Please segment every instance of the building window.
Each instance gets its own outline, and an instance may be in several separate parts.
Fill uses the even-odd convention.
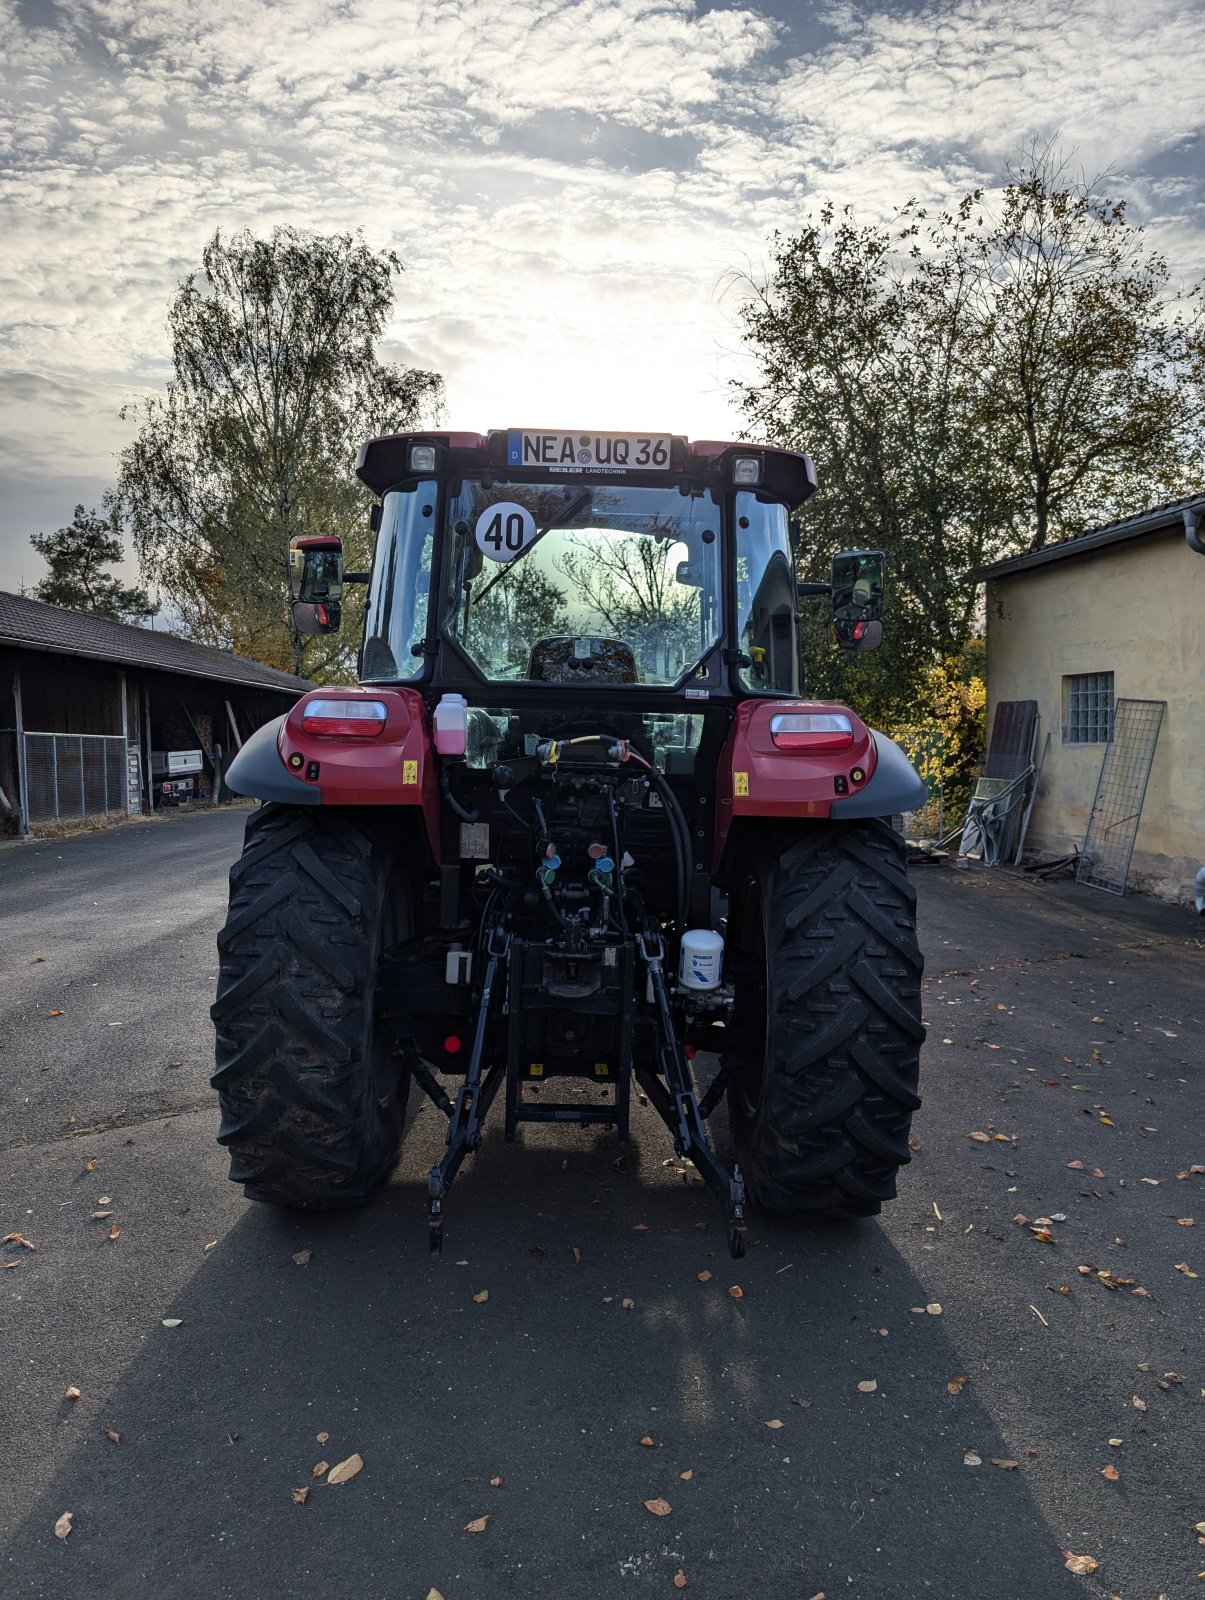
[[[1111,737],[1114,699],[1114,674],[1109,672],[1064,676],[1063,681],[1063,744],[1094,744],[1107,743]]]

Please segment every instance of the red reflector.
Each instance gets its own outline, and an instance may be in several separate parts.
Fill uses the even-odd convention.
[[[854,741],[852,733],[787,731],[773,734],[773,740],[777,748],[785,750],[836,751],[851,747]]]
[[[458,1054],[463,1046],[459,1037],[452,1035],[446,1037],[443,1043],[443,1048],[447,1054]]]

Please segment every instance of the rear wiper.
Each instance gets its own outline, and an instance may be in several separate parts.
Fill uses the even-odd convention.
[[[501,570],[472,600],[473,607],[478,606],[493,587],[504,579],[520,559],[527,556],[543,538],[547,533],[569,521],[589,505],[592,499],[592,489],[586,489],[579,497],[536,532],[533,538],[519,556],[504,565]]]

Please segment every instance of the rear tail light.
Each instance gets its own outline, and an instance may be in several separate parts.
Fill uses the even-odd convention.
[[[370,738],[379,735],[385,727],[388,709],[382,701],[368,700],[314,699],[305,706],[302,717],[302,725],[305,732],[314,735],[331,735],[360,738]]]
[[[819,752],[844,750],[854,745],[854,734],[851,721],[847,716],[837,713],[792,712],[773,715],[770,720],[771,738],[778,749]]]

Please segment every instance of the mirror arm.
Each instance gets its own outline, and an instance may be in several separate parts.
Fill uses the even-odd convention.
[[[343,582],[346,584],[350,583],[365,584],[369,584],[371,577],[371,571],[345,571],[343,574]]]
[[[825,582],[801,581],[796,584],[797,595],[800,599],[815,596],[832,594],[832,584]]]

